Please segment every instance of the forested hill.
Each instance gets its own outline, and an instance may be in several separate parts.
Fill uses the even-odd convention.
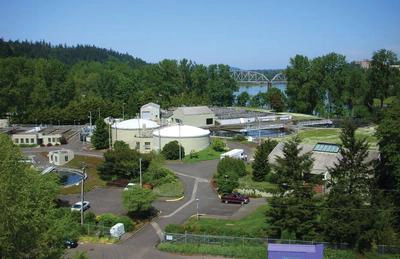
[[[115,51],[88,45],[78,45],[74,46],[58,45],[52,45],[49,43],[42,41],[38,42],[20,41],[6,41],[0,38],[0,58],[11,57],[42,58],[49,59],[56,59],[68,65],[72,65],[81,61],[96,61],[102,63],[104,63],[111,59],[115,59],[122,62],[126,62],[133,68],[146,64],[146,62],[139,58],[136,58],[128,54],[123,54]]]

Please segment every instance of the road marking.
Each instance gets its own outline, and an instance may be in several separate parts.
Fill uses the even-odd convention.
[[[160,240],[163,240],[163,233],[160,227],[157,222],[153,221],[149,224],[151,224],[154,229],[155,229],[158,236],[159,236]]]
[[[175,172],[174,170],[175,174],[186,177],[192,178],[199,181],[200,182],[208,182],[208,181],[207,179],[193,176],[184,174],[182,173],[180,173],[176,171]]]
[[[194,187],[192,191],[191,199],[177,209],[173,212],[168,215],[162,216],[159,218],[168,218],[173,216],[187,206],[195,200],[197,190],[199,181],[196,178],[194,185]]]

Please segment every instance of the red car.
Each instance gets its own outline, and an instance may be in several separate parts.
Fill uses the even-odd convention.
[[[229,194],[226,194],[221,197],[221,202],[228,203],[236,203],[245,204],[249,203],[250,200],[248,196],[243,195],[239,193],[233,193]]]

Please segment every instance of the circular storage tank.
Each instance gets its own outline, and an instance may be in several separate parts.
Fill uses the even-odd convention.
[[[137,148],[139,151],[143,152],[152,151],[150,150],[145,150],[145,146],[149,142],[148,147],[152,148],[152,131],[160,126],[154,121],[143,119],[131,119],[119,122],[118,122],[111,125],[112,129],[112,139],[114,143],[116,140],[123,141],[128,144],[133,149]]]
[[[153,131],[153,137],[154,149],[157,150],[163,149],[164,145],[172,141],[179,141],[184,148],[185,154],[189,154],[192,151],[197,152],[206,148],[210,145],[210,131],[196,127],[187,125],[174,125],[158,129]]]

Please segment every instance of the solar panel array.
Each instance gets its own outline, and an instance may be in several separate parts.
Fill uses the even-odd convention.
[[[339,151],[340,147],[339,145],[333,144],[317,143],[314,147],[313,151],[323,152],[332,153],[337,153]]]

